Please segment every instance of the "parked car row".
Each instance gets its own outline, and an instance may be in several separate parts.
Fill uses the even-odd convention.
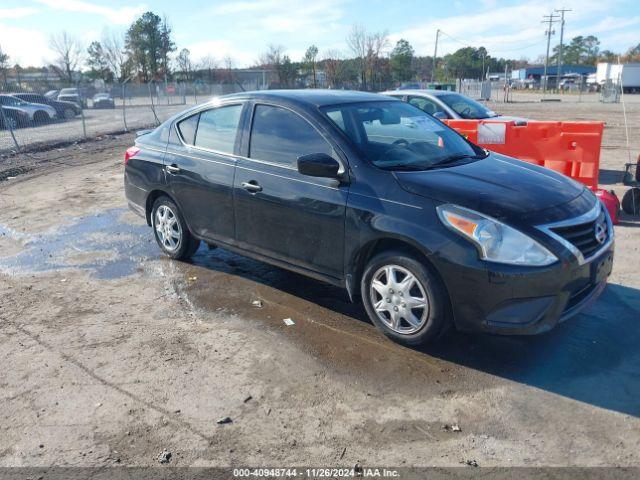
[[[2,111],[0,117],[0,128],[13,129],[33,125],[39,125],[59,120],[70,120],[81,114],[83,109],[87,107],[87,101],[77,88],[68,88],[60,90],[52,90],[44,94],[32,93],[26,93],[0,94],[0,104]],[[115,108],[115,100],[107,93],[97,93],[92,100],[92,108]]]

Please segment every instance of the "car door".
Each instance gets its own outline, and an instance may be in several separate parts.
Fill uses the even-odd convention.
[[[345,159],[339,156],[326,134],[321,134],[317,124],[313,124],[299,112],[278,105],[256,104],[252,113],[250,138],[242,147],[247,149],[246,157],[238,159],[234,188],[235,198],[236,239],[241,247],[315,272],[341,279],[343,273],[344,219],[348,187],[335,179],[304,176],[297,171],[297,156],[313,153],[326,153],[336,158],[345,167]]]
[[[229,243],[234,242],[233,184],[239,136],[239,126],[244,106],[242,102],[211,108],[207,108],[179,120],[175,124],[175,132],[180,140],[178,145],[169,142],[165,158],[165,167],[169,188],[179,207],[185,216],[190,229],[199,237],[213,241],[219,240]]]

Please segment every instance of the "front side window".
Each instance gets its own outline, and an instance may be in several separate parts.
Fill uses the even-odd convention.
[[[197,128],[195,142],[196,146],[226,153],[233,153],[242,109],[242,105],[231,105],[212,109],[201,112],[199,122]]]
[[[449,94],[441,95],[438,98],[463,118],[466,119],[483,119],[497,116],[497,113],[487,108],[483,105],[469,98],[459,94],[453,93]]]
[[[376,101],[324,107],[323,110],[329,119],[336,117],[336,112],[341,111],[342,118],[350,123],[347,129],[336,123],[349,137],[364,157],[377,167],[390,170],[424,170],[454,163],[484,158],[487,154],[479,147],[475,147],[454,131],[418,108],[403,102],[391,101]]]
[[[304,155],[314,153],[325,153],[331,155],[333,151],[330,145],[311,124],[297,114],[285,108],[266,105],[257,105],[254,114],[250,143],[250,158],[291,166],[295,165],[298,157]]]

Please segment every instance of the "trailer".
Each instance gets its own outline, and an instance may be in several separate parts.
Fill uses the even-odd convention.
[[[615,64],[611,63],[598,63],[597,67],[596,78],[597,83],[601,86],[609,82],[615,85],[622,87],[624,93],[640,93],[640,63]]]

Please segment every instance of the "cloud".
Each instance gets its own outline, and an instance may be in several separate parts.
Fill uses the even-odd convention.
[[[32,15],[38,12],[39,10],[35,8],[29,7],[17,7],[13,8],[0,8],[0,19],[16,19],[21,18]]]
[[[5,52],[10,55],[10,64],[20,63],[23,66],[37,66],[47,64],[46,59],[54,56],[53,52],[49,49],[47,38],[43,33],[36,30],[26,29],[0,23],[0,44]]]
[[[309,2],[302,6],[296,0],[262,0],[258,1],[246,1],[223,3],[213,8],[213,13],[218,16],[224,16],[235,17],[240,28],[247,31],[257,28],[263,33],[295,33],[299,35],[309,37],[323,33],[336,27],[336,23],[344,17],[342,6],[345,0],[324,0],[320,2]]]
[[[141,4],[136,6],[115,8],[99,5],[82,0],[33,0],[52,9],[63,11],[100,15],[111,23],[119,25],[127,25],[132,22],[135,18],[145,11],[146,6]]]
[[[468,12],[428,21],[394,33],[390,36],[393,42],[401,38],[407,39],[415,47],[417,54],[433,54],[436,31],[438,29],[445,33],[439,36],[438,54],[450,53],[466,45],[477,47],[485,46],[493,56],[517,57],[544,48],[545,39],[544,34],[543,15],[547,15],[558,7],[553,0],[529,0],[516,5],[502,6],[497,2],[494,8],[491,1],[482,2],[487,6],[477,13]],[[565,33],[590,34],[608,28],[619,28],[612,19],[608,17],[592,26],[589,21],[596,17],[601,20],[601,12],[610,11],[616,0],[606,3],[599,0],[565,0],[564,5],[573,10],[567,14],[567,25],[573,25],[572,30]],[[555,26],[557,37],[559,33],[559,25]],[[557,43],[558,39],[553,37],[552,44]]]
[[[237,49],[231,41],[223,40],[211,40],[209,41],[203,41],[192,43],[185,47],[189,50],[192,60],[196,63],[205,57],[210,56],[216,59],[221,65],[223,59],[228,56],[232,58],[237,66],[247,66],[252,64],[257,57],[257,52],[244,52]]]

